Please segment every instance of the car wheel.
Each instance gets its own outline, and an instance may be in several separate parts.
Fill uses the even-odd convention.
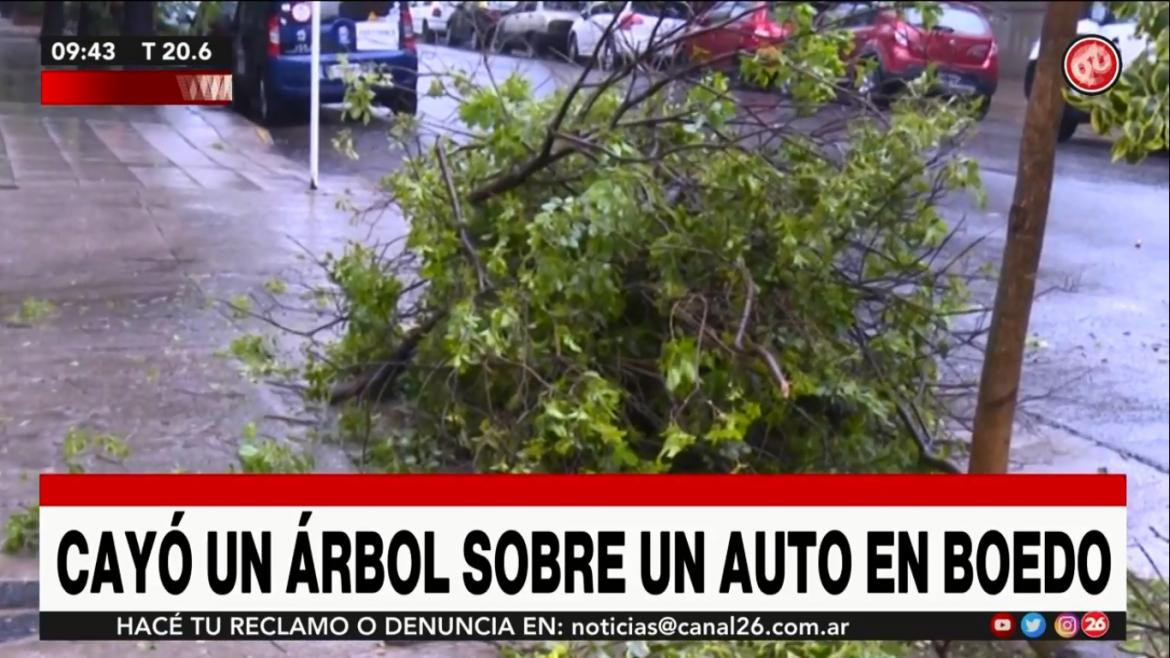
[[[1062,115],[1057,138],[1060,143],[1066,142],[1073,137],[1079,124],[1077,118],[1070,114],[1066,109]]]
[[[989,112],[992,100],[991,95],[980,95],[977,97],[979,104],[976,114],[977,120],[981,121],[985,119]]]
[[[422,34],[423,42],[427,44],[434,44],[436,41],[436,35],[431,29],[428,22],[424,20],[422,27]]]
[[[244,84],[242,75],[237,73],[232,76],[232,98],[231,107],[238,112],[243,114],[247,114],[249,110],[249,94]]]
[[[612,41],[607,40],[601,49],[599,67],[604,70],[614,70],[617,66],[617,55],[612,43]]]
[[[448,22],[447,28],[444,34],[444,44],[448,47],[454,47],[458,46],[458,35],[461,27],[456,16],[452,16]]]
[[[1029,99],[1034,80],[1036,63],[1033,61],[1028,64],[1026,68],[1024,82],[1025,97]]]
[[[403,114],[412,116],[417,114],[418,99],[416,91],[411,90],[401,89],[376,92],[375,97],[375,101],[379,104],[391,110],[394,114],[399,115]]]
[[[475,30],[474,39],[475,49],[483,51],[500,50],[500,52],[507,52],[501,47],[505,45],[502,41],[498,42],[498,40],[506,40],[506,34],[501,33],[498,29],[477,27]]]
[[[252,106],[255,117],[262,125],[271,126],[279,123],[286,118],[286,113],[268,86],[264,74],[259,74],[252,102]]]
[[[491,45],[491,50],[507,55],[513,53],[513,44],[508,34],[498,29],[493,33],[488,41]]]
[[[578,41],[575,34],[570,34],[568,46],[568,58],[570,62],[577,64],[583,63],[579,51]]]
[[[866,77],[862,81],[858,89],[858,93],[864,98],[877,107],[881,109],[888,107],[890,99],[886,83],[879,62]]]

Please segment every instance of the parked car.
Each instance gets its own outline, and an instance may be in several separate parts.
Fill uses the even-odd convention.
[[[658,46],[674,41],[675,45],[667,45],[653,55],[658,62],[671,60],[692,13],[688,2],[591,2],[583,14],[574,21],[569,34],[568,55],[572,61],[581,61],[599,53],[601,68],[609,68],[619,59],[634,58],[650,50],[652,46]],[[598,46],[611,24],[612,28],[609,40],[599,50]],[[618,17],[615,24],[615,13]]]
[[[421,36],[424,43],[436,43],[439,36],[445,35],[449,17],[453,13],[455,2],[437,1],[416,1],[410,3],[414,33]]]
[[[302,116],[307,113],[310,93],[311,41],[310,31],[313,2],[238,2],[233,23],[233,39],[236,57],[233,79],[233,103],[263,123],[271,123],[290,116]],[[417,106],[417,79],[418,61],[409,4],[405,2],[321,2],[321,62],[320,98],[323,103],[343,102],[345,89],[344,73],[380,71],[389,74],[392,84],[375,89],[375,100],[399,113],[415,114]]]
[[[909,5],[900,9],[875,7],[868,2],[837,3],[822,12],[817,21],[818,26],[848,29],[854,36],[853,56],[875,60],[875,68],[859,90],[880,104],[888,101],[905,83],[922,75],[929,64],[936,65],[940,92],[956,96],[977,96],[983,99],[980,111],[985,114],[998,85],[998,47],[988,18],[976,6],[955,2],[941,3],[937,23],[930,29],[925,28],[922,15],[917,8]]]
[[[550,0],[520,2],[501,17],[494,34],[494,44],[501,52],[508,53],[517,46],[526,47],[536,54],[543,54],[550,51],[567,53],[569,33],[574,22],[587,7],[588,2],[571,0],[562,1]]]
[[[691,34],[683,41],[681,53],[684,58],[696,63],[707,63],[717,68],[738,70],[739,55],[753,53],[762,47],[780,43],[789,34],[789,28],[774,20],[768,2],[717,2],[708,4],[696,17],[691,27]]]
[[[520,4],[514,0],[499,1],[460,2],[456,3],[447,21],[445,40],[446,45],[454,47],[469,45],[477,49],[484,50],[491,46],[497,25],[504,14],[516,8]]]
[[[1111,10],[1106,2],[1094,2],[1086,7],[1085,12],[1077,27],[1079,34],[1095,34],[1110,39],[1117,46],[1121,56],[1122,70],[1145,52],[1151,45],[1136,33],[1137,23],[1131,20],[1120,20]],[[1063,142],[1071,139],[1079,125],[1089,121],[1089,114],[1065,104],[1058,132],[1058,141]],[[1032,46],[1024,80],[1026,97],[1030,95],[1039,53],[1040,43],[1037,39]]]

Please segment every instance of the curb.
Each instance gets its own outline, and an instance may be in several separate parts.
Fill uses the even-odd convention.
[[[6,614],[0,613],[0,644],[36,638],[39,634],[39,615],[36,610],[20,611],[13,614]]]
[[[0,582],[0,614],[10,610],[35,609],[39,608],[39,582],[34,580],[6,580]]]

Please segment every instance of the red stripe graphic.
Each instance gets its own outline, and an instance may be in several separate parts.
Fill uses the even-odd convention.
[[[40,478],[41,506],[567,506],[797,506],[820,507],[849,506],[1006,506],[1079,507],[1126,506],[1125,475],[781,475],[360,475],[338,474],[294,475],[189,474],[42,474]]]
[[[42,105],[226,105],[232,101],[231,71],[144,70],[42,70],[41,75],[41,89]]]

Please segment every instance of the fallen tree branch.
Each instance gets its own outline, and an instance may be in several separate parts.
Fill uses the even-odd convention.
[[[460,241],[468,258],[475,269],[477,277],[478,290],[482,292],[487,289],[487,276],[474,245],[469,236],[457,194],[447,161],[445,151],[437,138],[435,148],[439,168],[447,190],[452,207],[458,233]]]

